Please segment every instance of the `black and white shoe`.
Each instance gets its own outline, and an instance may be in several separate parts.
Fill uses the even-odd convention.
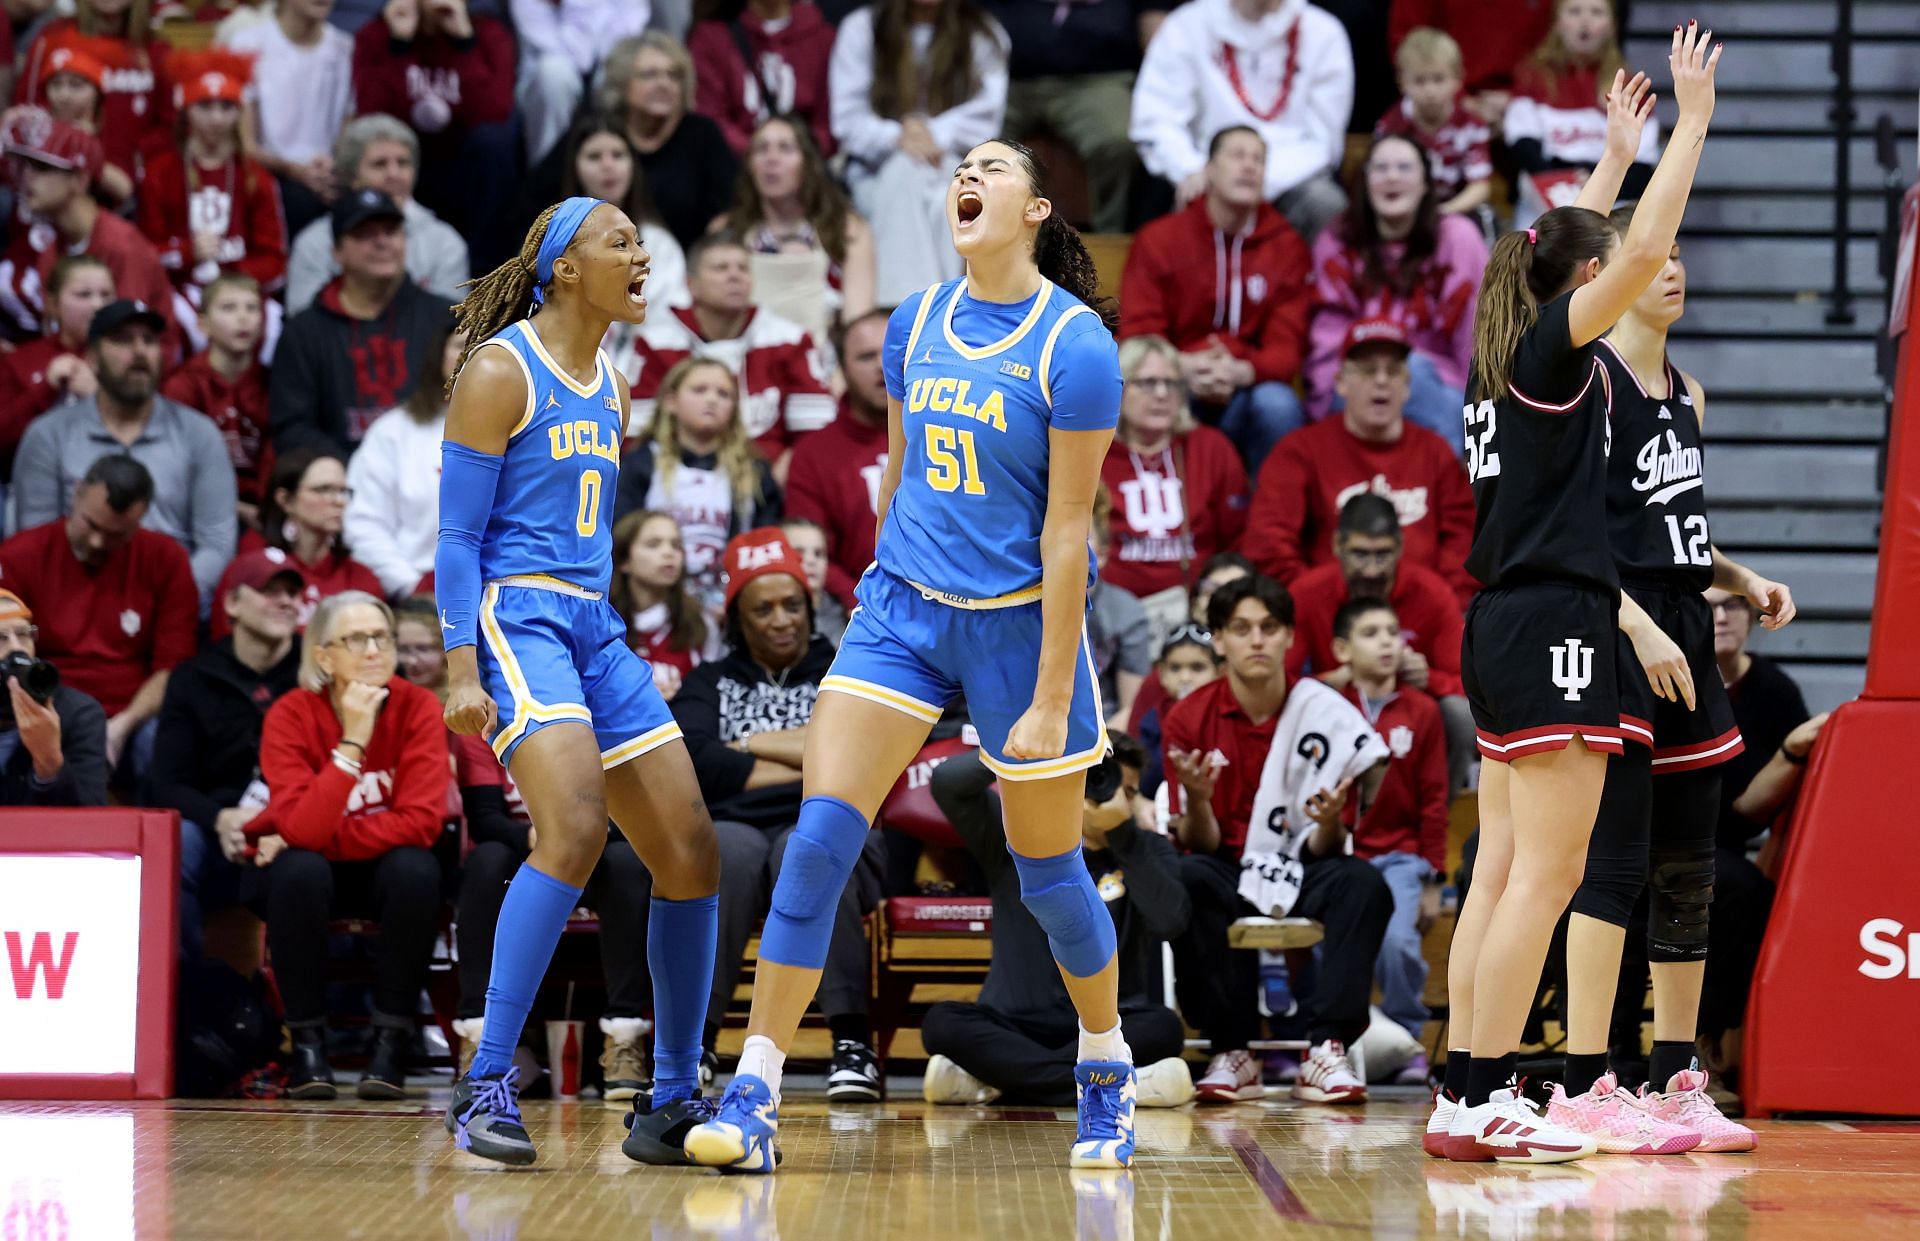
[[[703,1050],[698,1069],[698,1084],[703,1089],[713,1086],[720,1069],[720,1062],[718,1056],[712,1049]]]
[[[835,1041],[827,1088],[829,1102],[859,1102],[878,1101],[883,1097],[884,1084],[881,1067],[874,1050],[864,1043],[849,1039]]]

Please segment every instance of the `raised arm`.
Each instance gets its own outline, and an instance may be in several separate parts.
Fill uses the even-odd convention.
[[[1573,292],[1568,313],[1571,345],[1579,348],[1607,333],[1652,281],[1669,257],[1697,170],[1715,100],[1714,75],[1722,48],[1707,49],[1712,34],[1691,23],[1675,33],[1670,57],[1679,119],[1618,252],[1593,280]]]
[[[1645,73],[1636,73],[1629,82],[1623,69],[1617,70],[1606,100],[1608,121],[1606,140],[1602,157],[1588,178],[1574,204],[1601,214],[1609,213],[1617,200],[1626,173],[1633,163],[1646,122],[1651,117],[1655,100]]]

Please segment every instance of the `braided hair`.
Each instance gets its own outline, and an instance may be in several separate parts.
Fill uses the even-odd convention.
[[[483,276],[467,281],[462,287],[469,290],[463,302],[452,308],[459,330],[467,337],[459,363],[446,378],[446,390],[450,395],[460,372],[478,347],[504,328],[526,316],[531,310],[538,255],[549,226],[560,204],[555,204],[542,211],[528,231],[519,254]]]
[[[1078,298],[1095,311],[1110,331],[1117,331],[1118,307],[1116,300],[1100,296],[1098,270],[1078,231],[1055,212],[1050,214],[1038,227],[1034,250],[1034,261],[1042,276]],[[1046,197],[1048,192],[1048,168],[1030,148],[1018,142],[1002,138],[993,141],[1016,152],[1026,170],[1030,192],[1039,197]]]

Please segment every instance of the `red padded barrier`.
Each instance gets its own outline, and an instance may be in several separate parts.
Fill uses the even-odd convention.
[[[1905,331],[1901,339],[1889,443],[1880,550],[1864,697],[1920,700],[1920,647],[1913,618],[1920,613],[1920,296],[1914,295],[1920,276],[1920,245],[1912,244],[1920,228],[1920,186],[1907,197],[1906,226],[1908,242],[1903,251],[1916,265],[1908,271]]]
[[[919,752],[899,778],[883,803],[878,818],[880,824],[935,845],[956,848],[963,847],[963,842],[940,810],[931,793],[930,781],[933,770],[948,759],[973,748],[959,737],[929,742]]]

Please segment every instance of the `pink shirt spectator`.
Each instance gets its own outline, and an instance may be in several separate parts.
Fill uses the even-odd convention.
[[[1314,242],[1314,305],[1309,331],[1309,356],[1305,372],[1309,390],[1309,415],[1316,419],[1327,415],[1333,394],[1333,383],[1348,328],[1359,318],[1391,317],[1403,325],[1415,352],[1431,359],[1442,382],[1463,388],[1471,358],[1474,321],[1480,283],[1488,258],[1487,246],[1474,222],[1460,215],[1439,218],[1435,253],[1409,295],[1403,298],[1384,288],[1362,293],[1355,287],[1364,256],[1346,245],[1338,222],[1328,227]],[[1389,243],[1386,252],[1390,260],[1404,249],[1403,243]]]

